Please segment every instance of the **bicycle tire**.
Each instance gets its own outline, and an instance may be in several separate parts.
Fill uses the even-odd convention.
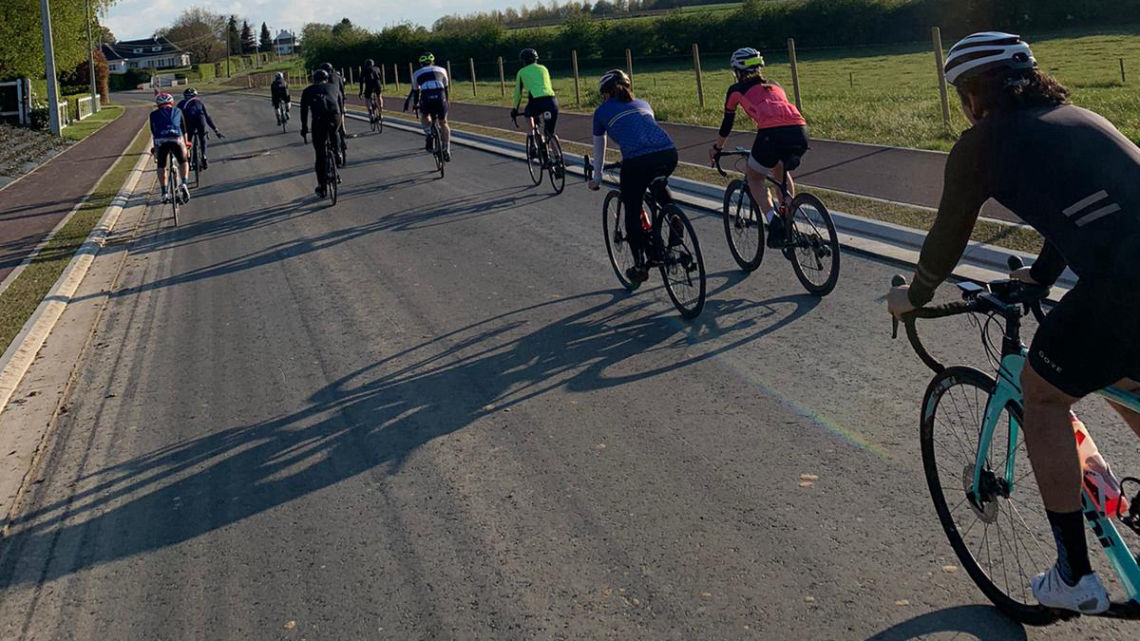
[[[383,119],[382,110],[378,111],[377,118],[377,128],[376,130],[378,134],[382,134],[383,130]]]
[[[973,469],[978,456],[977,443],[987,402],[995,391],[995,380],[990,376],[973,368],[957,366],[945,369],[932,379],[923,398],[920,434],[923,465],[930,495],[944,531],[960,563],[974,582],[998,609],[1017,621],[1030,625],[1045,625],[1057,620],[1058,614],[1053,610],[1036,603],[1028,586],[1031,575],[1025,577],[1025,565],[1032,573],[1044,568],[1054,559],[1055,549],[1039,493],[1018,491],[1029,485],[1037,487],[1030,469],[1023,479],[1015,473],[1014,494],[1027,496],[1041,512],[1028,515],[1045,541],[1039,558],[1031,558],[1030,548],[1016,540],[1009,544],[997,543],[998,553],[1003,556],[1000,575],[1005,579],[1006,588],[999,587],[995,581],[999,573],[986,570],[967,542],[978,523],[985,523],[981,539],[991,570],[996,570],[989,541],[991,525],[995,524],[1000,538],[1003,517],[1007,519],[1011,530],[1034,531],[1026,521],[1029,507],[1000,493],[980,500],[980,506],[967,499],[966,488],[973,485]],[[963,407],[973,410],[973,418],[967,417],[961,434],[955,434],[946,447],[937,445],[937,426],[945,426],[940,432],[953,432],[945,415],[955,411],[962,418]],[[1004,557],[1008,545],[1012,545],[1020,575],[1015,578],[1023,600],[1011,596],[1008,572]],[[1000,422],[989,452],[1008,450],[1009,432],[1001,429]],[[1006,407],[1007,417],[1021,424],[1020,407]],[[961,530],[955,516],[956,512],[972,521]],[[997,488],[995,477],[982,476],[992,488]],[[1028,469],[1028,455],[1023,453],[1019,457]],[[948,498],[944,477],[953,489]],[[950,458],[955,451],[962,453],[959,460]],[[946,398],[946,412],[939,413]],[[1004,439],[1005,449],[996,446]],[[1004,468],[1004,460],[997,466]],[[1027,562],[1022,561],[1022,550]]]
[[[338,199],[338,173],[335,155],[331,147],[327,147],[325,160],[326,164],[326,194],[330,201],[330,206],[336,206]]]
[[[661,250],[662,258],[659,268],[666,290],[673,304],[685,319],[693,319],[703,311],[707,293],[707,279],[703,259],[695,230],[683,211],[675,203],[667,203],[661,207],[659,214],[655,217],[653,228],[653,240]]]
[[[548,163],[548,172],[551,185],[556,194],[561,194],[565,186],[565,163],[559,139],[555,136],[551,136],[549,140],[549,147],[547,151]]]
[[[375,109],[373,109],[373,105],[370,100],[369,105],[369,116],[370,128],[373,133],[378,133],[378,121],[377,114]]]
[[[735,179],[729,183],[725,191],[722,210],[725,236],[731,253],[739,268],[749,274],[758,268],[763,260],[765,244],[765,235],[762,215],[749,193],[744,180]],[[747,205],[747,212],[740,211]],[[748,247],[752,243],[756,247]]]
[[[442,143],[440,130],[435,120],[433,118],[432,125],[433,151],[433,155],[441,180],[445,175],[445,163],[443,155]]]
[[[200,146],[201,137],[199,136],[195,138],[194,145],[192,149],[192,162],[194,173],[194,183],[196,188],[201,186],[201,173]]]
[[[168,169],[167,183],[172,211],[172,216],[175,228],[178,226],[178,202],[180,195],[180,181],[179,172],[173,168],[176,164],[176,158],[171,157],[170,160],[171,165]]]
[[[543,170],[541,157],[536,138],[532,134],[528,134],[525,145],[526,149],[526,158],[528,171],[533,184],[537,186],[543,181]]]
[[[611,266],[622,286],[628,291],[636,290],[640,284],[632,281],[626,276],[626,270],[634,265],[635,260],[626,235],[620,192],[616,190],[612,190],[607,193],[604,201],[602,211],[602,222],[604,239]]]
[[[278,116],[282,130],[282,133],[287,133],[287,110],[282,106],[278,106]]]
[[[840,248],[835,225],[825,205],[813,194],[801,193],[794,198],[791,204],[789,244],[784,253],[792,264],[796,276],[808,292],[816,296],[825,296],[833,290],[838,280],[840,268]],[[824,259],[830,259],[825,270]],[[809,274],[809,267],[818,267]],[[824,274],[824,278],[814,278]],[[809,214],[814,209],[815,215]]]

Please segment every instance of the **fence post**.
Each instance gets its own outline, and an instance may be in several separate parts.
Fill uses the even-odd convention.
[[[802,105],[797,61],[794,38],[788,37],[788,45],[789,57],[793,86],[795,103],[798,110],[802,111]]]
[[[700,61],[699,46],[695,42],[692,46],[694,65],[698,92],[699,106],[703,109],[705,105],[705,101],[703,91],[703,83],[701,66]]]
[[[504,62],[502,56],[498,56],[498,67],[500,76],[501,94],[502,97],[505,97],[505,85]]]
[[[936,67],[936,71],[938,78],[943,120],[945,129],[949,131],[951,126],[947,87],[944,71],[943,51],[940,31],[940,27],[932,27],[932,44],[934,52]]]
[[[446,64],[448,75],[448,79],[449,85],[454,83],[454,76],[452,72],[452,65],[449,59]]]
[[[473,98],[477,96],[477,86],[476,81],[475,66],[473,58],[469,58],[469,62],[471,75],[471,81],[473,94]]]
[[[409,74],[409,85],[413,85],[414,69],[413,63],[409,62],[408,64]]]
[[[579,79],[578,60],[576,50],[572,50],[571,55],[572,69],[574,78],[575,96],[575,102],[576,106],[580,106],[581,102],[580,97]]]
[[[393,62],[394,83],[397,94],[400,92],[399,80],[398,75],[398,64]]]
[[[1125,66],[1124,62],[1124,58],[1119,58],[1119,63],[1121,79],[1122,84],[1126,84]]]
[[[387,86],[386,73],[385,68],[382,63],[380,66],[381,78],[381,82],[383,86]]]
[[[628,48],[625,49],[626,65],[626,70],[628,75],[630,79],[631,89],[633,85],[633,76],[632,63],[631,50]]]

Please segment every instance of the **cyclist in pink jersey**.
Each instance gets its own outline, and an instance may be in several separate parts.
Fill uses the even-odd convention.
[[[786,171],[795,170],[809,145],[806,121],[794,105],[789,102],[785,92],[779,85],[764,78],[762,74],[764,59],[756,49],[745,47],[733,53],[731,63],[737,82],[730,86],[726,94],[724,117],[718,133],[718,138],[709,153],[711,163],[717,152],[721,151],[732,129],[737,107],[742,107],[756,124],[758,129],[746,169],[746,175],[751,193],[761,200],[769,230],[767,243],[769,247],[781,247],[784,241],[783,222],[775,214],[773,201],[765,184],[765,176],[771,174],[776,181],[782,181]],[[788,189],[794,194],[794,184],[789,174],[787,180]]]

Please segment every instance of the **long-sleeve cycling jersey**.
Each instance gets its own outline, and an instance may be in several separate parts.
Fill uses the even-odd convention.
[[[275,79],[271,85],[271,100],[275,103],[282,101],[286,101],[290,99],[289,87],[287,83],[284,79]]]
[[[525,66],[517,72],[514,93],[513,107],[517,110],[521,103],[524,91],[528,92],[530,99],[555,96],[548,69],[544,66],[536,62]]]
[[[194,132],[205,131],[206,125],[217,132],[217,128],[207,112],[205,104],[196,96],[190,98],[184,99],[178,103],[178,109],[182,111],[185,117],[186,129],[187,132]]]
[[[924,243],[909,296],[911,304],[923,305],[933,297],[934,289],[947,278],[963,254],[983,202],[992,197],[1040,232],[1047,242],[1030,275],[1041,284],[1053,284],[1067,264],[1082,281],[1140,284],[1140,149],[1100,115],[1074,106],[1067,105],[989,116],[964,133],[947,158],[944,189],[936,220]]]

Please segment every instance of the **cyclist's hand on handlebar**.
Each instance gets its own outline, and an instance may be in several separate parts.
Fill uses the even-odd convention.
[[[510,117],[513,119],[517,119],[520,114],[518,110],[514,108],[512,108],[510,112]]]
[[[717,155],[722,150],[714,146],[710,147],[708,154],[710,165],[708,166],[712,167],[716,165]]]
[[[1025,266],[1014,270],[1010,274],[1011,279],[1030,285],[1035,285],[1033,286],[1041,285],[1031,276],[1031,267]]]
[[[886,298],[887,302],[888,310],[894,318],[899,318],[904,314],[917,308],[909,301],[909,285],[905,284],[894,286],[889,290]]]
[[[587,182],[587,186],[590,190],[594,191],[598,191],[600,188],[600,183],[590,178]]]

